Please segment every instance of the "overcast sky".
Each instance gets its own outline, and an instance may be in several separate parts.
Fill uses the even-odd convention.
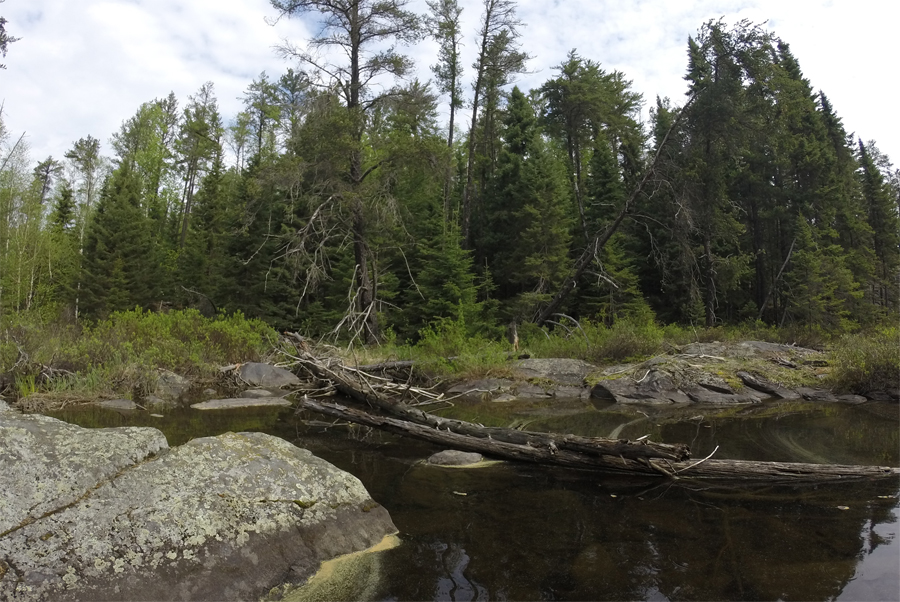
[[[35,162],[51,155],[60,159],[74,141],[89,134],[99,139],[108,155],[110,135],[145,102],[174,92],[182,104],[207,81],[213,81],[222,113],[227,122],[242,108],[239,98],[251,80],[265,70],[274,80],[290,66],[273,49],[284,38],[302,46],[309,31],[300,19],[282,20],[272,27],[265,22],[276,14],[267,0],[8,0],[0,5],[0,14],[8,19],[7,32],[22,39],[9,46],[6,71],[0,71],[0,93],[6,125],[14,139],[25,133]],[[896,99],[897,24],[900,20],[900,2],[883,0],[519,0],[524,49],[535,57],[529,65],[533,73],[520,79],[519,86],[526,90],[544,83],[572,47],[609,70],[622,70],[651,107],[657,95],[668,96],[680,104],[684,100],[687,40],[707,19],[723,17],[730,23],[745,18],[764,26],[789,43],[813,89],[825,90],[846,128],[866,140],[875,139],[880,149],[900,165],[900,120],[886,115],[887,103]],[[465,65],[471,65],[476,46],[475,34],[482,11],[482,0],[460,0],[464,7]],[[429,79],[437,47],[425,41],[407,51],[419,65],[419,78]],[[425,0],[412,0],[411,8],[423,13]]]

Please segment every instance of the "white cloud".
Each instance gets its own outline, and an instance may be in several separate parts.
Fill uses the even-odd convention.
[[[23,39],[10,46],[6,71],[0,72],[0,99],[5,99],[5,121],[13,135],[26,131],[36,159],[62,155],[76,139],[91,134],[106,145],[111,134],[145,102],[174,91],[182,103],[206,81],[214,82],[222,113],[229,118],[241,108],[238,98],[261,70],[276,78],[290,66],[272,50],[284,37],[301,44],[309,34],[303,19],[284,19],[272,28],[263,19],[276,16],[267,0],[10,0],[0,5],[0,12],[9,20],[8,31]],[[520,77],[519,85],[525,89],[541,85],[572,48],[606,68],[622,70],[650,107],[658,94],[679,101],[685,96],[686,40],[708,19],[723,17],[730,23],[744,18],[763,23],[790,44],[813,88],[825,90],[848,129],[876,142],[900,164],[900,122],[884,116],[885,100],[893,97],[893,79],[884,63],[895,55],[893,25],[900,20],[900,4],[861,0],[656,0],[622,1],[520,0],[519,5],[524,49],[535,57],[529,66],[534,73]],[[482,10],[481,0],[462,0],[465,37],[464,65],[472,64],[477,48],[475,36]],[[427,41],[407,50],[419,65],[419,79],[431,79],[429,66],[435,59],[436,45]],[[423,13],[425,0],[414,0],[410,7]]]

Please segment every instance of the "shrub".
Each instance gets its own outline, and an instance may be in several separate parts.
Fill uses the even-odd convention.
[[[277,342],[277,332],[260,320],[245,318],[242,314],[220,315],[213,319],[205,318],[195,310],[156,313],[136,310],[114,313],[108,319],[81,326],[52,321],[35,314],[20,314],[9,316],[0,332],[0,373],[15,371],[19,393],[35,388],[26,376],[36,376],[48,367],[65,369],[76,374],[59,378],[53,383],[34,381],[43,390],[54,390],[131,393],[134,389],[147,390],[155,380],[157,369],[164,368],[186,375],[198,376],[212,374],[218,366],[241,361],[257,361],[269,352]]]

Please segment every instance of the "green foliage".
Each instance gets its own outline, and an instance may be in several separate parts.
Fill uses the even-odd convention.
[[[433,376],[451,376],[469,378],[509,375],[510,370],[508,362],[510,348],[507,344],[488,338],[482,331],[474,331],[467,323],[461,307],[456,319],[446,318],[439,320],[420,331],[420,341],[413,347],[411,357],[421,363],[424,372]]]
[[[100,202],[88,229],[85,244],[82,280],[84,296],[83,306],[86,314],[93,317],[103,317],[112,312],[125,310],[136,305],[146,308],[159,299],[158,248],[151,235],[152,227],[141,207],[140,183],[129,164],[125,163],[116,170],[104,186]]]
[[[640,360],[661,352],[665,333],[664,329],[655,324],[649,315],[619,320],[611,328],[602,323],[586,320],[576,323],[562,321],[549,332],[530,325],[525,325],[519,330],[523,348],[538,357],[571,357],[597,364],[615,363]]]
[[[829,383],[837,390],[860,394],[864,394],[876,391],[897,391],[900,380],[900,330],[896,326],[855,334],[845,335],[836,341],[831,352],[832,369],[829,378]]]
[[[3,321],[0,342],[0,374],[15,369],[19,391],[37,385],[50,390],[72,390],[95,393],[102,390],[129,394],[134,387],[145,387],[154,380],[159,368],[168,369],[183,375],[206,376],[214,374],[218,367],[232,363],[259,360],[275,346],[278,336],[269,326],[258,320],[245,318],[242,314],[220,315],[213,319],[205,318],[196,310],[175,311],[167,313],[148,312],[137,308],[131,311],[113,313],[107,318],[88,325],[76,326],[57,320],[48,320],[34,313],[22,313]],[[43,365],[73,373],[54,382],[34,380]],[[24,364],[18,360],[28,358]]]
[[[208,317],[235,310],[279,328],[373,344],[382,330],[428,354],[470,357],[473,366],[494,364],[478,350],[502,348],[503,323],[529,321],[551,300],[592,237],[614,223],[617,229],[593,255],[559,310],[570,316],[547,332],[521,325],[522,338],[543,354],[573,355],[594,361],[618,361],[655,352],[660,344],[749,337],[822,347],[836,336],[894,320],[900,301],[899,175],[873,143],[852,143],[824,92],[815,93],[788,44],[758,24],[709,21],[688,42],[686,82],[692,103],[683,110],[659,98],[646,131],[636,120],[641,100],[625,77],[571,51],[545,84],[529,92],[506,86],[526,66],[513,2],[487,4],[472,96],[470,135],[454,144],[453,115],[467,103],[460,82],[460,6],[456,0],[430,1],[432,33],[439,43],[435,87],[416,81],[391,89],[370,84],[413,67],[393,46],[421,37],[420,19],[397,1],[359,3],[358,19],[331,3],[270,0],[282,16],[319,15],[326,29],[296,56],[310,68],[270,79],[264,72],[245,89],[244,109],[226,129],[209,81],[180,108],[174,94],[143,104],[112,138],[112,163],[92,136],[76,141],[63,164],[50,158],[30,166],[26,145],[11,138],[0,123],[0,321],[19,311],[43,320],[57,313],[90,320],[79,348],[64,326],[52,326],[31,359],[48,365],[64,355],[104,381],[113,378],[92,359],[189,369],[248,345],[237,334],[185,323],[184,317],[159,323],[129,317],[131,308],[198,308]],[[437,93],[450,95],[451,125],[442,128]],[[15,363],[20,353],[11,339],[0,341],[1,361]],[[322,65],[314,51],[336,45],[348,52]],[[202,330],[206,347],[194,347],[181,340]],[[645,173],[650,176],[641,194],[631,194]]]

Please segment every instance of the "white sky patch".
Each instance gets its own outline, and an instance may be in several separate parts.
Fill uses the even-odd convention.
[[[223,117],[228,122],[241,108],[240,95],[263,70],[275,80],[292,64],[280,58],[273,48],[285,38],[302,47],[309,35],[303,19],[284,19],[271,27],[264,21],[277,15],[265,0],[9,0],[0,5],[9,34],[23,38],[9,47],[6,71],[0,71],[0,101],[5,102],[4,119],[12,137],[26,132],[35,162],[52,154],[59,159],[76,139],[89,135],[98,138],[109,153],[109,137],[146,102],[174,92],[182,105],[207,81],[213,81]],[[687,40],[706,21],[723,17],[730,24],[744,18],[762,24],[789,43],[813,89],[825,91],[848,130],[867,140],[875,139],[880,149],[900,164],[900,121],[886,118],[882,107],[894,96],[894,78],[884,64],[896,55],[895,26],[900,20],[900,3],[872,0],[594,0],[520,0],[523,49],[534,57],[517,83],[525,91],[549,80],[570,49],[610,70],[621,70],[645,99],[644,120],[657,95],[684,102]],[[463,0],[464,60],[469,82],[477,45],[476,34],[483,8],[482,0]],[[430,65],[435,61],[437,46],[426,41],[405,50],[417,63],[419,80],[431,79]],[[413,0],[409,8],[424,13],[425,0]],[[461,127],[467,127],[469,110],[462,110]]]

